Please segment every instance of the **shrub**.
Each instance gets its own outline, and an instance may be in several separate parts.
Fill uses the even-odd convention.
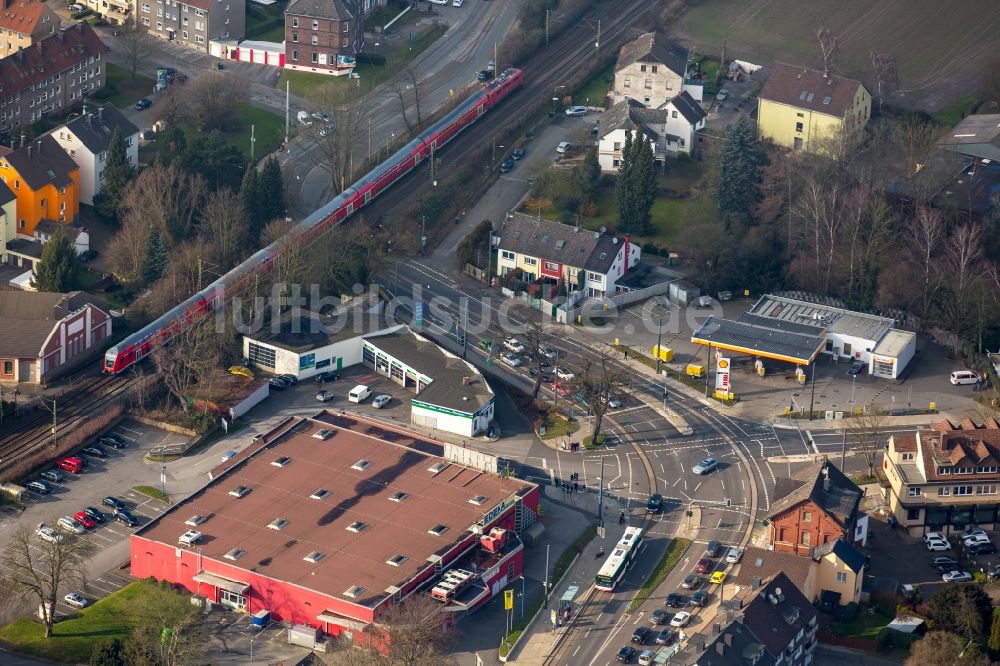
[[[359,64],[363,64],[375,66],[383,66],[386,62],[386,56],[379,54],[371,54],[364,52],[357,54],[356,61]]]
[[[859,611],[859,607],[856,602],[852,602],[845,606],[842,611],[842,621],[847,623],[854,622],[857,618]]]

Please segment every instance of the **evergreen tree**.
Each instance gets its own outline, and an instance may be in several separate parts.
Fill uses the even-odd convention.
[[[584,190],[589,198],[595,199],[600,182],[601,169],[598,157],[598,152],[595,148],[587,151],[583,164]]]
[[[244,158],[242,152],[236,147],[226,143],[220,132],[213,131],[198,136],[186,146],[185,150],[175,158],[179,166],[185,171],[202,175],[211,191],[215,191],[227,187],[234,190],[239,186],[239,175],[244,168]]]
[[[261,194],[259,184],[259,175],[254,165],[248,165],[245,170],[239,193],[249,225],[249,239],[253,245],[259,240],[261,232],[269,220],[265,217],[261,202]]]
[[[653,230],[651,219],[651,209],[657,195],[657,185],[655,157],[651,143],[645,139],[636,141],[633,149],[636,153],[635,162],[632,170],[630,188],[634,191],[635,210],[634,226],[631,231],[641,235],[650,235]]]
[[[117,220],[117,210],[123,191],[134,174],[134,170],[129,160],[126,146],[119,130],[116,126],[110,137],[104,174],[104,181],[101,191],[95,198],[95,207],[98,213],[107,220]]]
[[[635,201],[634,192],[630,186],[632,181],[632,174],[634,162],[634,143],[631,131],[626,131],[625,141],[621,152],[616,183],[616,200],[619,224],[622,231],[630,231],[635,217]]]
[[[266,220],[269,221],[283,217],[285,213],[285,207],[284,184],[281,169],[278,161],[274,156],[270,156],[265,161],[259,176],[259,186],[262,205]]]
[[[81,262],[74,246],[66,233],[60,228],[44,245],[40,259],[35,268],[31,283],[32,287],[41,292],[52,292],[61,293],[79,289],[80,283]]]
[[[125,666],[123,654],[123,643],[118,639],[105,639],[94,645],[90,658],[90,666]]]
[[[168,255],[167,248],[162,236],[157,228],[153,226],[150,230],[147,242],[145,259],[141,275],[142,279],[147,285],[162,277],[166,270],[168,259]]]
[[[741,116],[726,132],[720,158],[717,188],[720,210],[728,220],[736,220],[746,223],[752,222],[755,207],[762,198],[761,183],[762,177],[761,170],[762,158],[757,149],[754,131],[746,116]]]

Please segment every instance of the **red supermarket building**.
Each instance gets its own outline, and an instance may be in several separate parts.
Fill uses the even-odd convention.
[[[328,634],[352,638],[386,608],[413,594],[428,594],[457,616],[476,609],[522,574],[524,549],[518,534],[531,525],[538,513],[539,489],[534,484],[465,466],[442,457],[443,446],[404,429],[342,413],[323,412],[312,418],[290,418],[259,441],[212,471],[212,482],[131,537],[131,574],[139,578],[152,577],[178,584],[210,601],[251,613],[267,609],[275,620],[315,627]]]

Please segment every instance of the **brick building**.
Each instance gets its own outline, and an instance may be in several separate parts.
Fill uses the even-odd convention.
[[[86,97],[105,85],[104,55],[108,50],[89,24],[82,22],[24,48],[0,61],[0,131],[8,131],[32,124],[49,114],[64,111],[80,102]]]
[[[381,4],[380,0],[366,0],[362,8],[348,0],[293,0],[287,8],[285,16],[285,68],[334,75],[344,75],[353,71],[355,55],[364,48],[363,14]]]
[[[849,544],[866,543],[868,519],[860,507],[863,494],[859,487],[827,460],[807,467],[794,478],[778,478],[775,487],[775,499],[768,515],[771,543],[775,551],[810,557],[816,547],[841,538]]]
[[[175,0],[136,0],[136,15],[141,25],[148,27],[151,35],[208,53],[210,40],[242,40],[245,34],[246,0],[189,0],[182,2]]]
[[[33,0],[26,0],[19,2],[12,0],[0,0],[2,8],[0,12],[0,58],[5,58],[14,53],[58,32],[61,20],[47,4]]]

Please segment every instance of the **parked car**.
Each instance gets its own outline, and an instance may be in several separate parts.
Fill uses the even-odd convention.
[[[64,601],[69,605],[81,608],[87,607],[91,602],[76,592],[72,592],[64,595]]]
[[[57,527],[71,533],[79,535],[85,532],[83,526],[79,524],[71,518],[67,516],[65,516],[58,519],[57,523]]]
[[[273,377],[268,382],[269,387],[273,390],[282,391],[286,389],[289,385],[282,378],[278,377]]]
[[[514,161],[523,159],[526,153],[526,149],[524,145],[518,145],[513,149],[511,157]]]
[[[737,547],[730,547],[726,554],[726,562],[732,564],[738,563],[743,554],[742,550]]]
[[[509,352],[507,352],[501,355],[501,360],[513,367],[519,367],[523,364],[523,360],[518,356]]]
[[[317,374],[315,378],[316,383],[320,384],[328,382],[336,381],[340,379],[340,375],[338,373],[330,371],[325,371]]]
[[[565,110],[566,116],[573,117],[578,117],[586,115],[588,109],[584,106],[571,106]]]
[[[726,100],[729,95],[729,91],[724,88],[723,89],[719,89],[716,95],[716,101],[720,103]]]
[[[477,75],[477,80],[483,82],[489,81],[493,78],[494,74],[493,70],[484,69],[479,71]]]
[[[988,537],[988,533],[983,529],[978,527],[974,527],[963,532],[958,536],[963,540],[980,535]]]
[[[862,361],[858,360],[853,360],[849,368],[848,373],[851,376],[857,376],[861,374],[866,368],[866,364]]]
[[[637,663],[641,666],[652,666],[653,662],[656,657],[656,651],[652,649],[644,649],[640,654],[638,658]]]
[[[967,548],[968,553],[972,555],[984,555],[997,553],[997,546],[991,542],[986,542],[982,543],[979,543],[972,545]]]
[[[700,558],[697,562],[694,568],[694,572],[701,574],[707,574],[712,566],[712,562],[707,558]]]
[[[316,398],[318,401],[325,402],[332,400],[335,397],[332,393],[326,390],[321,390],[316,393]]]
[[[40,480],[33,480],[26,484],[27,489],[37,494],[44,495],[49,495],[52,491],[52,487],[44,481]]]
[[[525,352],[525,348],[523,344],[516,338],[508,338],[504,340],[504,347],[510,351],[516,354],[521,354]]]
[[[931,532],[927,533],[923,535],[923,539],[925,543],[932,540],[947,540],[945,536],[941,532]]]
[[[66,6],[72,12],[78,12],[83,11],[84,7],[81,3],[72,3]]]
[[[113,496],[109,496],[102,499],[102,504],[116,511],[128,509],[125,503],[118,498]]]
[[[655,643],[658,645],[670,645],[674,643],[677,637],[677,633],[674,629],[665,628],[658,633],[655,639]]]
[[[708,598],[709,594],[705,591],[697,591],[690,597],[689,604],[693,607],[703,607]]]
[[[650,496],[647,502],[646,511],[648,513],[660,513],[663,505],[663,498],[662,494],[657,493]]]
[[[564,154],[568,153],[572,150],[573,146],[570,142],[564,141],[558,144],[556,148],[556,152],[560,154]]]
[[[938,552],[942,551],[951,550],[951,545],[948,541],[944,540],[928,540],[926,543],[927,550],[933,552]]]
[[[670,624],[671,626],[680,628],[686,626],[690,620],[691,614],[686,611],[682,611],[675,614]]]
[[[123,449],[128,448],[129,444],[124,438],[111,434],[107,434],[99,438],[98,443],[104,445],[117,449]]]
[[[97,523],[89,514],[84,511],[78,511],[73,517],[74,521],[86,529],[91,529],[95,528]]]
[[[36,527],[36,534],[44,541],[55,543],[63,540],[63,535],[59,534],[51,527],[43,523],[39,523]]]
[[[152,101],[147,98],[141,98],[135,102],[134,106],[135,110],[141,111],[148,108],[152,106]]]
[[[691,574],[685,577],[681,585],[681,587],[685,589],[689,589],[693,590],[698,588],[701,584],[702,580],[699,576]]]
[[[952,385],[968,385],[975,384],[981,380],[981,378],[977,373],[967,370],[963,370],[961,371],[956,371],[951,373],[949,380]]]
[[[62,483],[65,479],[65,475],[59,470],[54,469],[41,472],[39,476],[46,481],[57,483]]]
[[[989,543],[990,539],[986,534],[976,534],[963,539],[963,546],[968,547],[974,545],[985,543]]]
[[[388,405],[391,400],[391,396],[384,394],[380,394],[374,398],[372,402],[372,406],[377,409],[380,409],[385,406]]]
[[[492,340],[483,338],[479,341],[478,345],[483,351],[490,352],[492,348]]]
[[[100,458],[107,458],[107,451],[101,447],[97,445],[89,445],[91,446],[84,447],[81,451],[82,453],[91,457]]]
[[[619,409],[624,405],[621,399],[614,397],[608,396],[607,405],[609,409]]]
[[[82,263],[87,263],[97,258],[100,254],[95,250],[87,250],[79,254],[79,258]]]
[[[705,556],[711,558],[717,557],[721,546],[720,542],[713,540],[707,543],[704,553]]]
[[[692,468],[692,472],[699,475],[705,475],[715,471],[718,467],[718,462],[713,458],[709,457],[701,461]]]
[[[935,568],[942,567],[948,567],[947,571],[957,569],[959,563],[956,558],[948,556],[937,556],[931,559],[931,566]]]
[[[659,625],[665,624],[670,620],[671,614],[667,611],[663,609],[657,609],[652,613],[650,617],[650,621],[654,624]]]
[[[130,527],[134,527],[138,525],[138,520],[132,513],[127,510],[122,509],[115,511],[114,516],[117,521],[127,525]]]
[[[961,570],[953,570],[942,575],[942,580],[945,582],[964,582],[973,580],[972,574],[967,571]]]
[[[95,522],[99,524],[103,524],[106,519],[104,513],[95,507],[89,506],[83,509],[83,512],[90,516]]]
[[[282,374],[277,376],[279,378],[285,381],[289,386],[293,386],[297,385],[299,380],[296,376],[289,374]]]
[[[226,462],[237,455],[237,451],[233,450],[228,450],[223,454],[221,458],[221,462]]]
[[[682,594],[674,592],[670,592],[667,596],[665,600],[665,604],[667,607],[676,608],[683,606],[685,603],[685,598]]]
[[[652,635],[652,631],[648,627],[640,626],[635,629],[632,635],[631,640],[632,643],[643,645],[647,642]]]
[[[636,652],[635,649],[630,646],[623,646],[616,655],[616,660],[623,663],[627,663],[634,657]]]
[[[716,571],[711,574],[710,580],[710,584],[723,584],[725,580],[727,575],[725,571]]]
[[[69,456],[57,459],[55,464],[58,468],[73,474],[78,474],[82,472],[85,464],[83,459],[73,456]]]
[[[564,367],[559,366],[555,368],[555,373],[558,378],[565,381],[570,381],[575,378],[575,374],[570,370]]]
[[[500,173],[508,173],[513,169],[514,165],[514,160],[508,159],[501,162],[500,167]]]

